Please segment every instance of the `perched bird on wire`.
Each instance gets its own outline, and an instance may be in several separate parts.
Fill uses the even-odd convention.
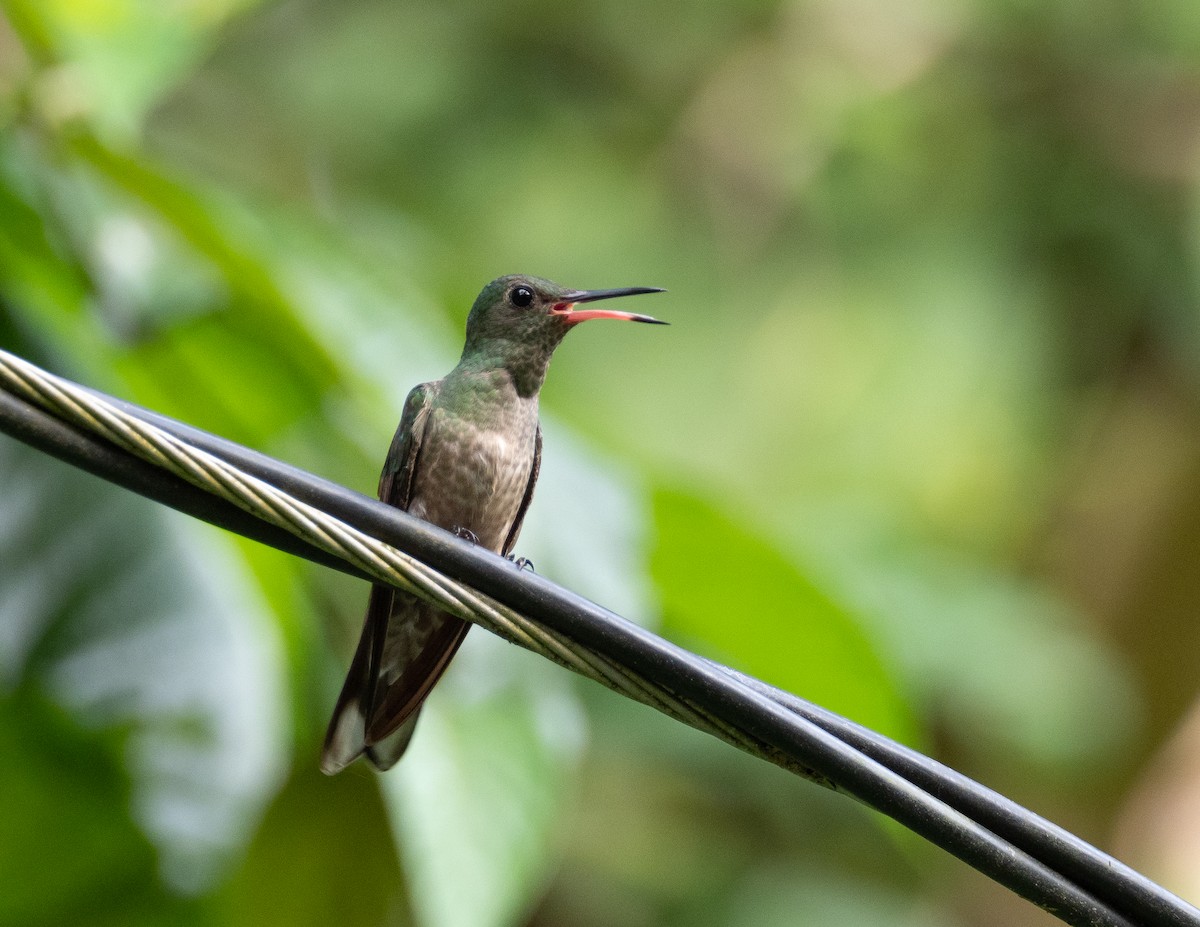
[[[586,291],[570,290],[538,277],[515,275],[492,280],[477,297],[467,320],[465,345],[459,364],[442,379],[418,385],[409,394],[380,477],[379,499],[505,556],[511,553],[532,497],[539,470],[542,440],[538,416],[538,398],[553,352],[570,329],[580,322],[601,318],[663,324],[653,317],[591,306],[601,300],[663,291],[644,287]],[[467,634],[470,625],[416,597],[386,585],[373,585],[361,637],[327,732],[321,765],[331,775],[364,754],[378,769],[388,769],[402,756],[413,734],[419,709]]]

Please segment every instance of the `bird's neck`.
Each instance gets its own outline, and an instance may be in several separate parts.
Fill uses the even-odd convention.
[[[553,347],[535,342],[496,340],[468,345],[454,373],[466,381],[481,382],[502,390],[507,386],[513,390],[518,398],[525,399],[537,397],[545,378]]]

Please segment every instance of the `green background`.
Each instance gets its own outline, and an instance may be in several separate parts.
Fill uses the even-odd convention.
[[[545,470],[519,549],[545,575],[671,638],[927,751],[1105,847],[1196,902],[1200,894],[1192,795],[1200,792],[1200,725],[1194,720],[1200,601],[1200,213],[1200,6],[1193,1],[865,0],[603,2],[372,0],[2,0],[0,12],[0,347],[370,493],[407,390],[450,369],[471,299],[492,276],[527,271],[573,287],[664,286],[639,305],[671,328],[589,324],[560,348],[543,395]],[[357,766],[330,780],[316,772],[320,740],[361,618],[365,586],[165,511],[0,438],[0,925],[371,925],[1044,925],[1052,919],[878,817],[476,632],[429,704],[409,759],[383,778]]]

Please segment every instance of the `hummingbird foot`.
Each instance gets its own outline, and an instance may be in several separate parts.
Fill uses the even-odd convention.
[[[527,570],[530,572],[536,572],[533,561],[524,557],[517,557],[514,555],[510,555],[506,558],[516,566],[518,570]]]
[[[454,526],[453,531],[454,535],[467,541],[472,544],[479,545],[479,539],[475,533],[469,529],[458,526]]]

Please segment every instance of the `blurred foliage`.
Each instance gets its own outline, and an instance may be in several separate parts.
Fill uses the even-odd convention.
[[[547,575],[686,644],[925,749],[1104,845],[1200,898],[1196,861],[1163,856],[1181,822],[1152,796],[1200,790],[1171,735],[1195,699],[1200,630],[1200,325],[1196,270],[1200,152],[1200,7],[1193,2],[904,2],[434,3],[427,0],[2,0],[0,23],[0,346],[369,492],[408,387],[453,365],[468,303],[491,276],[527,270],[576,286],[663,285],[655,310],[671,329],[592,325],[563,345],[544,393],[546,467],[520,548]],[[330,781],[315,773],[317,746],[361,617],[362,585],[195,525],[0,439],[0,924],[506,924],[1047,923],[1050,919],[849,804],[474,633],[431,703],[409,761],[384,778],[356,768]]]

